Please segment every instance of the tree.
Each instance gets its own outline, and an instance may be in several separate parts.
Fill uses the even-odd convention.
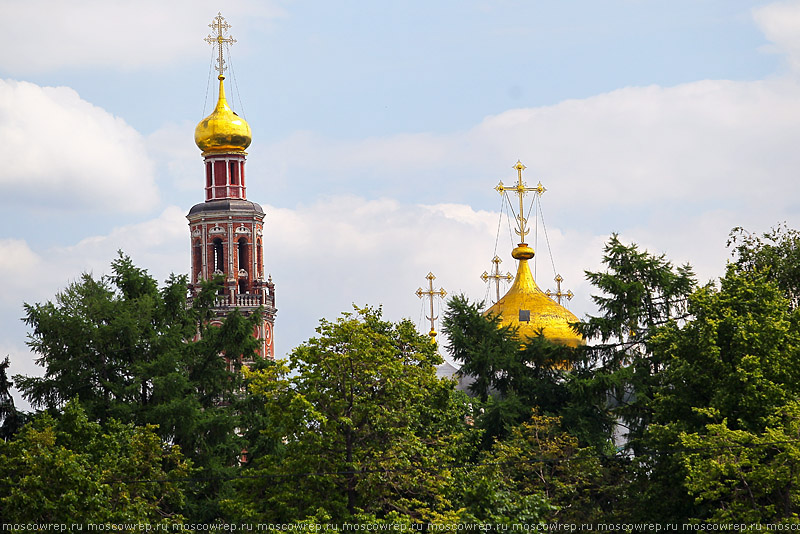
[[[638,460],[646,483],[640,492],[640,498],[651,504],[650,516],[655,509],[665,517],[708,520],[716,516],[712,494],[721,502],[742,502],[733,494],[743,490],[743,486],[719,481],[734,472],[724,450],[683,451],[685,445],[714,448],[729,442],[765,443],[764,436],[781,434],[786,423],[775,427],[774,413],[784,411],[800,393],[800,312],[792,310],[780,289],[761,272],[741,272],[731,264],[718,289],[709,285],[690,295],[688,311],[693,318],[682,325],[670,321],[651,338],[654,356],[666,364],[652,402],[652,420],[641,441],[643,454]],[[737,468],[763,472],[772,461],[771,454],[760,449],[751,453],[743,450],[735,453],[744,458]],[[728,464],[724,471],[711,469],[714,462]],[[707,475],[716,479],[700,476],[701,469],[708,469]],[[769,498],[754,498],[756,502],[768,502]]]
[[[34,407],[56,411],[72,399],[79,399],[89,419],[103,424],[113,419],[141,425],[157,425],[157,432],[165,442],[177,445],[202,470],[206,483],[194,485],[188,506],[193,519],[203,520],[216,517],[215,499],[223,488],[222,480],[230,475],[246,445],[236,431],[240,426],[241,362],[255,359],[258,344],[253,335],[259,314],[246,317],[234,309],[218,327],[210,325],[211,309],[220,281],[207,281],[190,307],[187,302],[186,277],[171,276],[162,289],[145,270],[136,267],[129,258],[121,254],[111,265],[112,274],[97,279],[87,273],[56,296],[55,301],[25,306],[27,324],[32,328],[28,344],[38,355],[36,362],[46,370],[43,377],[14,376],[18,387]]]
[[[105,429],[89,420],[77,400],[65,405],[63,414],[56,420],[47,413],[39,415],[9,442],[0,441],[0,479],[14,482],[0,485],[0,503],[4,521],[18,523],[114,523],[181,524],[184,518],[179,513],[184,501],[183,480],[191,473],[190,463],[184,458],[178,446],[164,446],[152,427],[138,427],[109,420]]]
[[[348,520],[437,521],[451,512],[446,497],[450,474],[446,466],[457,457],[462,435],[470,430],[465,423],[467,399],[453,391],[453,381],[436,379],[435,365],[442,361],[428,338],[417,333],[409,320],[393,323],[383,320],[380,309],[366,307],[344,314],[333,323],[322,319],[317,334],[292,352],[288,366],[280,363],[259,371],[249,372],[250,394],[260,397],[275,420],[264,432],[284,445],[277,455],[261,458],[249,473],[265,478],[243,483],[240,493],[250,504],[235,510],[242,517],[277,522],[302,520],[321,513],[335,522]]]
[[[797,308],[800,303],[800,231],[789,228],[784,223],[759,236],[751,233],[741,227],[736,227],[729,233],[728,246],[733,247],[734,265],[738,271],[751,273],[760,272],[780,287],[792,308]]]
[[[577,439],[561,429],[561,423],[557,417],[544,416],[534,409],[526,421],[512,428],[507,439],[497,441],[492,449],[483,453],[478,464],[458,470],[464,481],[460,503],[465,509],[464,515],[473,518],[473,522],[498,525],[531,524],[556,521],[568,523],[594,523],[601,518],[601,490],[604,471],[601,461],[593,450],[579,447]]]
[[[448,339],[447,349],[455,361],[461,363],[461,373],[474,379],[467,389],[483,403],[487,402],[492,391],[502,387],[507,392],[507,382],[500,383],[501,379],[508,375],[504,371],[509,361],[514,359],[522,346],[516,335],[516,329],[508,325],[502,325],[499,316],[483,317],[484,302],[471,302],[463,295],[457,295],[449,299],[443,321],[443,329]]]
[[[15,377],[18,386],[34,408],[58,409],[71,399],[79,397],[91,420],[101,421],[113,418],[129,421],[137,420],[139,413],[157,399],[172,395],[156,379],[168,376],[179,369],[187,341],[193,337],[197,328],[192,311],[187,309],[185,278],[172,276],[160,293],[156,281],[143,270],[135,267],[129,258],[121,255],[112,264],[112,275],[96,279],[88,273],[56,295],[55,301],[42,304],[25,304],[25,322],[32,328],[28,344],[38,356],[36,363],[46,368],[43,377]]]
[[[8,440],[21,428],[25,421],[24,414],[17,410],[11,393],[12,382],[8,379],[7,372],[10,365],[10,361],[8,357],[0,364],[0,440]]]
[[[712,286],[703,287],[690,297],[689,311],[695,318],[682,326],[672,323],[662,329],[654,339],[654,351],[669,364],[664,376],[665,386],[654,403],[654,422],[661,424],[679,422],[682,429],[693,433],[709,422],[707,412],[698,412],[696,408],[712,408],[722,418],[727,418],[732,428],[761,433],[774,410],[800,394],[800,312],[792,312],[780,289],[762,273],[740,273],[731,265],[718,290]]]
[[[680,441],[686,452],[681,456],[687,473],[686,488],[696,501],[694,520],[698,522],[708,521],[718,523],[746,522],[753,523],[797,523],[800,504],[800,443],[797,438],[800,431],[800,405],[793,400],[775,411],[763,432],[757,433],[732,429],[724,417],[720,423],[707,424],[701,432],[681,433]],[[711,419],[719,420],[719,414],[712,409],[704,410]]]
[[[524,340],[518,338],[516,329],[506,325],[501,325],[499,315],[484,316],[482,302],[471,303],[463,294],[450,299],[444,316],[443,329],[449,340],[447,348],[455,361],[461,363],[461,372],[474,380],[468,389],[477,397],[485,411],[477,420],[477,424],[484,430],[483,449],[490,449],[496,439],[505,439],[514,426],[528,419],[533,408],[544,414],[557,417],[562,427],[578,436],[583,444],[590,444],[601,451],[608,442],[611,422],[604,408],[605,390],[592,380],[593,371],[583,351],[555,344],[541,336]]]
[[[582,322],[578,327],[587,340],[600,340],[587,349],[597,368],[594,380],[606,387],[610,395],[614,413],[627,428],[628,445],[636,451],[637,441],[644,433],[651,419],[652,409],[650,403],[665,363],[652,351],[651,340],[658,328],[672,321],[679,323],[687,318],[687,299],[697,285],[690,265],[675,268],[664,255],[656,256],[646,251],[640,251],[637,245],[624,245],[615,233],[604,248],[603,261],[606,271],[586,272],[587,279],[603,293],[591,296],[601,313]]]

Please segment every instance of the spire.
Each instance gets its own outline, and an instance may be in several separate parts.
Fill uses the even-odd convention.
[[[435,322],[438,318],[438,316],[434,316],[434,300],[436,296],[443,298],[447,295],[446,291],[442,288],[438,290],[433,290],[433,281],[436,277],[430,271],[426,277],[429,282],[429,290],[424,290],[419,287],[415,294],[420,298],[428,297],[430,301],[430,317],[425,317],[430,320],[431,328],[429,335],[434,344],[437,333],[435,330]]]

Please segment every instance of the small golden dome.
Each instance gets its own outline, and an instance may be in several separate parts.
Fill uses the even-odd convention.
[[[527,261],[533,257],[533,250],[525,244],[521,244],[512,253],[519,261],[518,270],[513,285],[503,297],[486,311],[486,315],[500,315],[501,324],[517,327],[520,340],[538,336],[540,330],[545,338],[555,343],[572,347],[576,347],[584,343],[582,336],[574,331],[568,324],[578,322],[577,317],[568,310],[551,299],[540,290],[534,280]]]
[[[220,75],[219,97],[215,108],[212,113],[198,124],[195,130],[195,144],[205,153],[240,153],[245,151],[251,143],[251,131],[247,122],[236,114],[229,106],[225,97],[223,81],[225,77]]]

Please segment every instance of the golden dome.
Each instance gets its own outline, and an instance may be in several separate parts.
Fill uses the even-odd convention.
[[[532,276],[528,262],[534,255],[533,250],[523,243],[512,251],[512,256],[519,260],[518,270],[513,285],[503,297],[486,311],[486,315],[500,315],[502,325],[509,325],[518,328],[518,337],[523,341],[529,337],[536,337],[541,331],[545,338],[555,343],[572,347],[576,347],[584,343],[582,336],[574,331],[568,324],[578,322],[577,317],[564,307],[555,302],[539,289]]]
[[[223,81],[225,76],[220,75],[219,97],[215,108],[212,113],[198,124],[195,130],[195,144],[205,153],[240,153],[245,151],[251,143],[251,131],[247,122],[236,114],[229,106],[225,97]]]

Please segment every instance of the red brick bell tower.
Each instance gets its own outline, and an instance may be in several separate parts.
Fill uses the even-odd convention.
[[[273,327],[276,313],[274,287],[271,278],[264,275],[263,232],[264,211],[260,205],[246,199],[245,171],[246,151],[251,141],[251,132],[248,123],[231,110],[225,98],[223,45],[236,42],[225,34],[230,27],[219,14],[210,26],[215,32],[205,39],[218,47],[219,95],[216,106],[212,113],[197,125],[195,132],[195,142],[202,152],[205,171],[205,202],[194,205],[187,215],[191,237],[191,256],[190,289],[193,298],[196,294],[201,280],[223,276],[224,286],[217,299],[214,309],[216,317],[221,319],[236,307],[245,315],[262,308],[262,323],[256,328],[255,337],[261,341],[261,356],[270,359],[274,358]]]

